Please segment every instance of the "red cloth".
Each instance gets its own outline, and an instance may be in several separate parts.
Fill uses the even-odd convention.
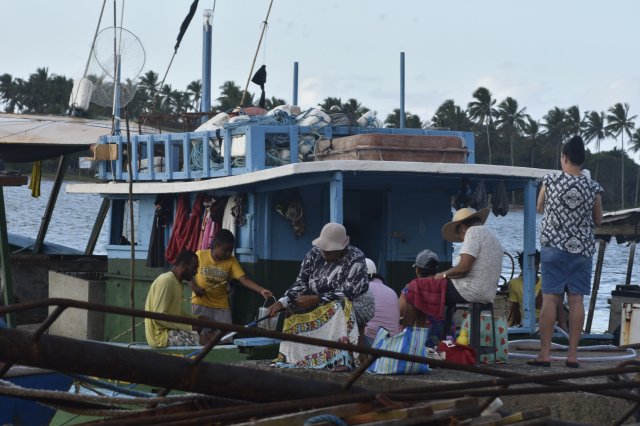
[[[179,252],[184,249],[192,250],[194,252],[198,250],[198,245],[200,224],[203,208],[202,201],[203,197],[202,193],[197,195],[190,214],[188,213],[190,199],[189,194],[181,194],[178,199],[176,214],[173,225],[173,229],[165,254],[166,261],[173,264]]]
[[[432,277],[428,278],[417,278],[410,282],[408,286],[408,292],[406,296],[406,301],[414,306],[422,312],[439,320],[444,319],[446,293],[448,280],[445,278],[436,279]]]

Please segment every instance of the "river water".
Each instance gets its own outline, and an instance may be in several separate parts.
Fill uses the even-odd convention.
[[[80,250],[84,249],[92,229],[96,214],[102,201],[98,195],[84,194],[67,194],[62,186],[49,228],[46,240]],[[36,238],[53,184],[51,181],[43,181],[41,185],[41,198],[32,198],[27,187],[4,187],[4,193],[7,215],[7,224],[8,232]],[[609,308],[607,300],[617,284],[624,284],[629,253],[628,245],[617,245],[614,240],[606,249],[599,294],[597,300],[592,328],[592,332],[602,332],[608,328]],[[511,211],[505,217],[496,217],[490,214],[487,224],[499,237],[505,251],[515,256],[516,251],[522,249],[523,233],[523,211]],[[106,254],[105,247],[107,240],[107,225],[105,220],[94,254]],[[640,256],[635,257],[632,284],[640,284],[640,280],[636,278],[640,269]],[[505,256],[503,276],[509,276],[511,269],[510,260]],[[588,308],[589,297],[585,297],[585,308]],[[516,261],[515,274],[520,274]],[[542,216],[538,215],[538,226]]]

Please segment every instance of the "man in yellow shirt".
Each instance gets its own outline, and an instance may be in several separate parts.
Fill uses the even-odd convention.
[[[188,317],[194,317],[183,310],[183,288],[182,281],[191,281],[198,267],[198,259],[195,253],[189,250],[182,250],[178,255],[171,271],[162,274],[155,279],[150,288],[145,305],[145,311]],[[199,334],[193,330],[191,325],[146,318],[145,323],[145,334],[148,344],[153,347],[182,346],[199,345]]]
[[[195,278],[189,283],[192,290],[192,310],[193,314],[206,317],[214,321],[230,324],[232,320],[228,295],[229,281],[234,280],[239,281],[241,285],[261,295],[266,299],[273,297],[272,292],[266,289],[247,277],[236,258],[232,255],[235,244],[235,237],[228,229],[221,229],[215,234],[211,250],[200,250],[196,252],[199,264]],[[212,329],[204,328],[202,334],[204,343],[211,338]]]
[[[508,286],[508,300],[511,304],[508,320],[508,326],[516,326],[521,324],[524,315],[523,304],[523,276],[521,272],[521,275],[509,281]],[[536,300],[535,304],[536,308],[536,319],[538,319],[540,314],[540,309],[542,304],[541,283],[541,279],[539,274],[540,262],[540,251],[536,250],[535,255],[535,262],[536,279],[535,290]],[[518,261],[521,271],[523,267],[523,252],[518,252],[517,255]]]

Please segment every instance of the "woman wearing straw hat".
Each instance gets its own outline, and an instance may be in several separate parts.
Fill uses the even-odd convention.
[[[349,238],[343,225],[336,223],[328,223],[323,228],[319,237],[312,242],[313,246],[303,260],[299,274],[294,283],[277,302],[270,306],[270,315],[275,316],[282,308],[287,308],[290,314],[285,320],[282,332],[357,344],[359,336],[355,302],[368,292],[369,284],[364,254],[357,248],[349,244]],[[357,362],[351,352],[283,341],[275,365],[280,366],[307,368],[327,368],[336,371],[342,371],[354,368]]]
[[[433,293],[434,288],[439,288],[444,295],[444,305],[452,305],[458,303],[492,303],[495,298],[497,286],[502,267],[503,249],[498,239],[487,227],[483,226],[489,213],[488,207],[477,211],[471,208],[462,208],[455,212],[452,221],[443,226],[441,232],[444,239],[450,242],[463,242],[460,251],[460,261],[456,265],[445,271],[438,273],[434,277],[412,282],[407,295],[407,309],[405,317],[405,324],[422,324],[426,313],[432,315],[433,311],[425,312],[429,305],[433,306],[433,300],[427,300],[428,295]],[[442,315],[443,306],[438,306],[439,310],[434,316]]]

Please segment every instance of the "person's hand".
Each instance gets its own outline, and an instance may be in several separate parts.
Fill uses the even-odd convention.
[[[263,289],[259,292],[266,301],[268,299],[274,297],[271,291],[267,289]]]
[[[283,306],[281,302],[278,301],[270,306],[269,305],[268,312],[269,316],[272,317],[276,316],[283,308]]]
[[[194,294],[197,294],[195,295],[200,297],[204,296],[206,294],[206,290],[205,289],[200,287],[194,283],[190,281],[189,285]]]
[[[308,309],[318,305],[320,301],[320,297],[317,295],[303,295],[299,297],[295,300],[295,304],[305,309]]]

